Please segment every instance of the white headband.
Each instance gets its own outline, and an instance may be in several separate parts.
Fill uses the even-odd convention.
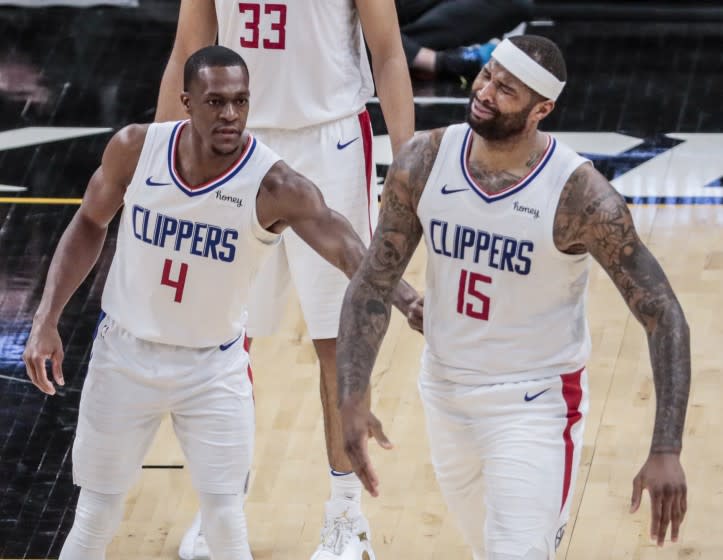
[[[565,86],[565,82],[560,81],[551,73],[540,65],[524,52],[512,43],[509,39],[505,39],[492,51],[492,56],[512,74],[530,88],[544,97],[553,100],[557,99]]]

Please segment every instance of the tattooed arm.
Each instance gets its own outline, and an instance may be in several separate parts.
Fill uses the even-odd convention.
[[[606,179],[586,163],[573,173],[563,191],[555,218],[554,237],[557,248],[568,253],[589,252],[607,272],[646,333],[656,392],[656,415],[649,459],[634,481],[631,510],[635,511],[639,506],[643,488],[648,488],[653,504],[653,520],[650,535],[663,545],[668,522],[672,523],[671,531],[672,541],[677,540],[678,528],[687,508],[685,478],[679,461],[690,383],[690,352],[689,329],[681,307],[661,267],[638,236],[625,201]]]
[[[376,497],[378,482],[367,456],[366,441],[371,433],[384,448],[392,446],[382,432],[381,424],[368,409],[365,398],[374,363],[389,322],[392,291],[399,281],[422,235],[422,227],[416,215],[417,206],[438,151],[444,129],[440,129],[426,133],[420,133],[407,143],[397,156],[388,173],[383,192],[380,216],[370,247],[346,292],[342,308],[337,346],[337,371],[339,406],[341,411],[345,449],[356,472],[369,492]]]

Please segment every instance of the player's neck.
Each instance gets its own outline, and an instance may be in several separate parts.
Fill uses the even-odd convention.
[[[181,132],[181,136],[179,140],[179,147],[176,157],[175,165],[186,183],[193,186],[202,185],[224,174],[234,163],[245,149],[246,144],[249,140],[249,134],[244,130],[243,140],[238,150],[230,154],[221,155],[213,151],[212,147],[203,143],[202,139],[195,134],[189,122]]]
[[[469,163],[481,166],[489,172],[507,172],[528,168],[534,165],[546,148],[548,140],[547,135],[535,128],[507,139],[499,141],[488,140],[475,133],[473,139],[469,157]]]

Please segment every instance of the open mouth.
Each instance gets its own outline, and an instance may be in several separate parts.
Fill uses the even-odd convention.
[[[484,118],[482,119],[491,118],[498,116],[496,112],[492,110],[487,108],[480,102],[476,99],[473,99],[471,106],[471,113],[477,118]]]

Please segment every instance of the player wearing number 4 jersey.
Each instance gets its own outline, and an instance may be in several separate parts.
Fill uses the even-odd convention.
[[[501,42],[473,84],[466,123],[421,134],[405,146],[391,168],[384,189],[380,221],[369,251],[346,293],[341,319],[338,356],[339,394],[345,446],[356,471],[370,493],[378,493],[378,480],[367,455],[366,441],[370,432],[387,447],[381,426],[363,400],[372,366],[388,322],[390,296],[422,235],[428,254],[424,320],[425,347],[419,386],[426,414],[433,465],[443,494],[477,560],[552,560],[564,533],[581,452],[583,426],[588,407],[586,361],[591,347],[584,306],[591,256],[606,270],[647,333],[657,398],[657,411],[650,453],[633,484],[632,510],[638,508],[643,488],[649,489],[652,505],[651,536],[662,546],[669,523],[674,542],[687,507],[685,477],[679,461],[690,378],[690,350],[688,329],[683,312],[661,268],[638,237],[624,200],[592,166],[555,138],[538,130],[538,123],[552,111],[566,79],[564,59],[554,43],[539,36],[521,36]]]
[[[183,61],[192,51],[215,42],[239,52],[249,65],[254,95],[248,125],[253,134],[280,155],[290,166],[311,179],[320,189],[327,204],[347,218],[364,242],[368,243],[377,218],[376,180],[371,151],[372,132],[365,106],[376,88],[394,151],[414,133],[412,92],[393,0],[181,0],[175,43],[161,84],[156,121],[181,118],[177,95]],[[348,280],[314,253],[294,232],[286,232],[259,274],[259,280],[252,290],[248,332],[252,338],[276,333],[287,305],[289,288],[293,284],[319,360],[321,397],[332,495],[326,505],[321,540],[312,560],[356,560],[366,553],[373,559],[368,523],[361,511],[361,485],[343,451],[339,416],[334,402],[336,391],[335,350],[341,304]],[[198,515],[182,542],[178,553],[183,560],[200,560],[208,558]],[[365,41],[371,55],[371,68],[368,61]]]
[[[52,377],[62,386],[62,345],[56,328],[63,307],[95,263],[103,244],[109,222],[123,204],[115,253],[102,298],[105,315],[99,324],[82,393],[73,455],[73,478],[81,487],[74,523],[60,554],[62,560],[102,560],[122,517],[123,498],[140,471],[141,463],[163,416],[169,412],[199,494],[208,545],[215,560],[251,560],[243,508],[243,493],[250,466],[254,438],[253,399],[244,339],[246,310],[251,283],[265,255],[280,239],[280,232],[289,226],[318,253],[350,276],[360,263],[365,247],[346,219],[326,206],[318,189],[245,129],[250,97],[248,71],[238,53],[215,45],[196,52],[185,65],[182,101],[191,120],[125,127],[110,140],[100,166],[91,179],[80,208],[66,230],[53,257],[42,299],[24,353],[28,375],[44,393],[56,393],[45,372],[45,359],[52,360]],[[407,285],[400,290],[399,305],[404,311],[417,294]]]

